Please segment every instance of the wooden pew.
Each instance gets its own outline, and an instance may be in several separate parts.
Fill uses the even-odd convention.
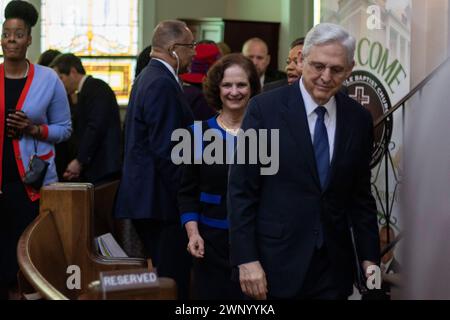
[[[131,258],[107,258],[97,254],[94,237],[107,232],[112,232],[113,221],[111,215],[114,198],[118,185],[118,181],[95,187],[90,184],[76,184],[60,183],[45,187],[41,191],[40,214],[21,236],[18,246],[18,260],[20,269],[19,280],[19,285],[25,295],[32,287],[43,299],[100,299],[101,297],[93,283],[98,280],[100,272],[127,269],[148,268],[147,262],[143,259]],[[167,278],[160,278],[160,287],[156,290],[136,296],[127,292],[123,296],[115,295],[119,299],[176,299],[176,286],[174,280]],[[78,266],[81,271],[81,289],[69,290],[67,284],[67,279],[72,275],[67,273],[68,266]]]

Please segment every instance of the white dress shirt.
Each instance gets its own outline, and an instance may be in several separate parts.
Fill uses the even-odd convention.
[[[265,82],[265,74],[263,74],[260,78],[261,90],[264,86]]]
[[[79,83],[77,90],[77,93],[81,92],[81,91],[86,80],[88,76],[89,75],[84,75]]]
[[[335,140],[336,124],[336,101],[333,95],[327,103],[321,106],[326,108],[327,112],[325,115],[324,120],[327,131],[329,144],[330,164],[333,157]],[[306,89],[303,83],[303,79],[302,77],[300,82],[299,80],[301,93],[304,101],[307,118],[312,141],[314,145],[314,131],[317,118],[318,117],[315,111],[315,109],[319,106],[313,99]]]

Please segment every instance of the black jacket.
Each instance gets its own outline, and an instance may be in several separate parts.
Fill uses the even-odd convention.
[[[263,88],[262,87],[262,92],[266,92],[269,91],[285,86],[289,85],[286,77],[285,79],[283,79],[275,81],[265,84]]]
[[[373,124],[370,113],[354,100],[341,93],[336,94],[337,111],[335,145],[328,181],[323,191],[317,171],[313,148],[303,100],[299,86],[293,85],[284,87],[256,96],[251,100],[242,125],[242,129],[279,129],[279,171],[276,175],[264,176],[260,174],[261,165],[231,165],[228,192],[228,209],[230,224],[230,253],[232,265],[237,265],[259,260],[267,276],[269,295],[284,298],[294,297],[301,290],[315,247],[318,235],[318,220],[322,225],[325,244],[341,294],[351,294],[354,275],[354,260],[346,213],[350,214],[354,227],[360,259],[379,262],[379,242],[375,200],[372,195],[370,182],[371,172],[369,166],[373,143]]]
[[[264,84],[265,85],[272,82],[280,80],[286,79],[287,77],[286,73],[278,70],[267,69],[265,73]]]
[[[101,80],[88,76],[81,90],[78,94],[78,100],[75,111],[74,134],[76,138],[78,146],[77,159],[83,164],[82,177],[82,181],[96,183],[112,176],[116,177],[120,173],[121,165],[121,135],[119,107],[114,93],[107,83]]]

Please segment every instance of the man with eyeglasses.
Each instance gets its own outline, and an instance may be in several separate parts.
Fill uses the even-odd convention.
[[[279,170],[274,176],[260,176],[261,164],[235,164],[230,167],[228,195],[230,232],[230,256],[232,265],[237,267],[241,287],[244,293],[255,299],[347,299],[353,291],[353,282],[356,268],[367,274],[368,267],[379,263],[379,242],[375,202],[371,193],[370,164],[373,142],[373,121],[369,112],[357,102],[339,91],[343,82],[351,74],[354,64],[355,39],[341,27],[335,24],[323,23],[313,28],[306,37],[302,54],[303,74],[300,82],[256,96],[251,100],[241,129],[279,129]],[[351,242],[350,223],[353,227],[356,245]],[[360,260],[356,263],[354,253],[355,246]]]
[[[181,167],[174,165],[171,159],[172,142],[171,135],[177,128],[185,128],[193,123],[193,115],[183,93],[178,74],[187,72],[195,52],[195,44],[193,35],[184,22],[169,19],[158,24],[153,33],[152,43],[151,60],[135,80],[131,94],[125,124],[125,144],[123,174],[116,201],[115,216],[120,219],[131,219],[136,230],[144,246],[146,256],[151,259],[158,271],[158,275],[173,278],[177,283],[179,299],[188,299],[190,268],[190,258],[185,249],[187,245],[186,234],[179,224],[179,216],[176,199],[181,176]]]

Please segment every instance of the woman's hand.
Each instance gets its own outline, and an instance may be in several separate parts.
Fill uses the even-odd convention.
[[[186,223],[185,228],[186,228],[189,240],[187,247],[188,252],[193,256],[197,258],[203,258],[204,256],[204,241],[202,237],[200,235],[198,229],[198,225],[196,221],[190,221]]]
[[[189,238],[189,242],[187,248],[188,252],[193,256],[197,258],[203,258],[204,256],[204,242],[200,234],[195,234],[197,235],[194,235]]]
[[[14,113],[10,113],[7,119],[7,126],[11,128],[13,128],[20,132],[30,135],[34,137],[38,137],[40,134],[40,130],[38,125],[34,125],[33,123],[27,116],[23,111],[15,111]]]

